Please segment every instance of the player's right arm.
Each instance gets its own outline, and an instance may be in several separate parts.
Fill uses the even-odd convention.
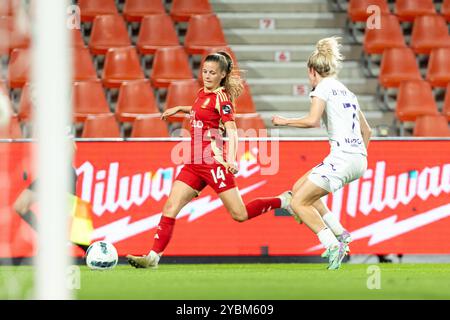
[[[359,112],[360,128],[362,136],[366,149],[367,151],[370,140],[372,134],[372,130],[369,125],[364,115],[360,109]]]
[[[311,128],[320,127],[320,120],[325,109],[326,103],[325,101],[317,97],[313,97],[311,105],[309,114],[304,117],[300,118],[288,118],[282,117],[277,115],[272,117],[272,123],[277,126],[289,126],[301,128]]]
[[[163,120],[167,120],[167,118],[179,112],[188,113],[192,110],[192,106],[175,106],[177,107],[170,108],[163,112],[162,116],[161,114],[161,119]]]

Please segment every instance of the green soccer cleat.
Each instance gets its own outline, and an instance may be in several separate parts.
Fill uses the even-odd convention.
[[[346,246],[346,254],[349,254],[350,250],[349,245],[352,241],[351,234],[347,231],[345,230],[341,235],[337,236],[338,241],[345,244]],[[321,257],[327,259],[329,256],[329,250],[325,250],[322,254]]]
[[[341,265],[342,261],[344,258],[346,254],[346,245],[343,243],[339,243],[338,245],[334,245],[326,250],[329,251],[328,258],[329,256],[329,262],[328,269],[331,270],[338,270]]]

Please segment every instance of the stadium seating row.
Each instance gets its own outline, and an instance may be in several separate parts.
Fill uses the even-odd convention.
[[[208,0],[173,0],[171,5],[170,14],[173,20],[177,22],[187,22],[192,15],[201,14],[208,14],[213,12]],[[165,13],[165,9],[161,0],[126,0],[123,10],[123,14],[126,21],[131,22],[140,21],[144,16],[159,13]],[[78,5],[81,10],[81,22],[92,22],[96,16],[107,14],[119,14],[118,9],[115,3],[115,0],[78,0]]]
[[[395,0],[395,8],[393,13],[398,17],[400,21],[413,22],[416,17],[424,15],[433,15],[437,13],[433,0]],[[349,17],[352,22],[365,22],[374,11],[368,12],[369,6],[375,7],[376,6],[381,14],[387,14],[391,13],[387,0],[350,0],[347,11]],[[445,19],[450,22],[450,0],[444,0],[441,6],[441,10],[440,12]]]
[[[422,77],[413,50],[407,47],[397,47],[397,48],[384,49],[380,68],[379,81],[381,86],[387,88],[398,88],[402,81],[411,80],[420,80]],[[427,68],[426,79],[434,87],[438,87],[445,88],[450,81],[450,47],[434,49],[431,53]]]
[[[106,113],[104,114],[88,115],[84,121],[83,129],[81,138],[123,138],[117,118],[113,113]],[[166,122],[160,119],[161,113],[155,113],[153,114],[136,114],[132,124],[131,138],[150,138],[169,137],[169,130]],[[250,114],[236,114],[236,123],[239,129],[244,130],[250,130],[247,132],[243,132],[243,136],[255,137],[262,134],[258,130],[266,128],[259,114],[254,113]],[[20,121],[18,116],[13,116],[8,126],[0,128],[0,139],[19,139],[23,138],[21,130]],[[188,137],[190,128],[189,117],[182,118],[182,128],[186,130],[180,132],[174,136]]]
[[[150,78],[153,87],[158,88],[167,88],[171,81],[186,79],[194,79],[193,74],[189,62],[189,58],[186,52],[182,46],[161,48],[156,51],[153,60]],[[106,88],[118,88],[123,82],[133,80],[144,79],[146,78],[138,55],[135,47],[130,46],[128,47],[111,48],[107,51],[103,71],[101,77]],[[8,82],[10,89],[14,89],[23,87],[25,83],[29,81],[30,63],[30,53],[29,49],[14,49],[10,58],[8,70]],[[97,79],[97,73],[88,49],[84,47],[72,48],[73,76],[74,81],[80,81],[93,80]],[[212,51],[219,50],[232,51],[228,48],[224,47],[206,49],[203,59]],[[199,81],[201,81],[201,75],[199,75]]]
[[[159,107],[155,99],[152,87],[148,79],[141,79],[123,82],[120,88],[117,104],[115,108],[115,112],[120,122],[128,122],[131,114],[140,114],[160,112],[163,108]],[[72,101],[74,108],[74,119],[77,121],[83,121],[89,114],[102,114],[111,112],[111,109],[106,99],[104,91],[100,80],[75,81],[72,90]],[[174,81],[168,87],[166,100],[164,106],[164,110],[175,106],[192,104],[200,87],[199,81],[193,79]],[[19,103],[17,108],[20,121],[29,121],[31,117],[32,106],[30,90],[30,86],[27,82],[23,87]],[[243,94],[234,102],[239,113],[252,113],[256,112],[249,86],[245,83]],[[3,81],[1,84],[3,92],[8,93],[6,86]]]
[[[123,9],[123,15],[127,22],[133,22],[140,21],[144,16],[154,14],[165,13],[166,11],[162,0],[126,0]],[[191,15],[198,14],[207,14],[213,12],[208,0],[171,0],[170,14],[173,20],[177,22],[181,22],[188,21]],[[101,15],[120,14],[115,0],[78,0],[73,2],[80,7],[81,19],[82,22],[92,22],[96,16]],[[20,4],[21,0],[2,0],[2,6],[0,6],[0,16],[15,16],[17,9]]]
[[[440,5],[440,14],[436,11],[435,3],[431,0],[396,0],[392,14],[387,0],[350,0],[347,9],[348,16],[351,23],[353,35],[356,40],[355,32],[356,28],[354,24],[364,23],[363,38],[363,57],[369,76],[378,76],[380,89],[379,94],[387,107],[387,90],[398,89],[395,104],[395,116],[400,122],[415,121],[414,134],[420,136],[441,134],[447,137],[448,127],[448,108],[450,77],[450,38],[448,24],[450,20],[450,1],[446,0]],[[439,114],[432,88],[440,90],[447,88],[442,114]],[[367,20],[375,11],[381,13],[378,27],[374,24],[376,20]],[[437,125],[428,125],[434,121]],[[413,27],[410,31],[408,24]]]
[[[450,47],[450,38],[446,21],[442,16],[436,15],[423,15],[415,18],[411,37],[410,46],[416,54],[429,54],[433,49],[443,47]],[[368,25],[366,27],[364,41],[364,51],[368,54],[381,54],[384,49],[395,47],[406,47],[404,35],[398,19],[395,15],[388,14],[380,15],[380,22],[381,28],[373,28]]]

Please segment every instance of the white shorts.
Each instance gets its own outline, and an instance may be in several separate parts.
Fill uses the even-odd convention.
[[[355,154],[338,151],[333,151],[324,159],[322,163],[318,165],[313,169],[308,177],[313,183],[331,193],[335,192],[347,184],[361,177],[367,168],[367,157],[361,154]]]

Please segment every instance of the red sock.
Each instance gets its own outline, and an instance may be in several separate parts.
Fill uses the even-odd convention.
[[[173,231],[174,226],[176,219],[170,217],[162,216],[155,235],[154,237],[154,241],[152,250],[159,254],[163,252],[168,244],[171,238]]]
[[[246,206],[248,217],[248,219],[251,219],[273,209],[276,209],[281,207],[281,199],[277,197],[272,197],[274,198],[259,198],[252,201],[247,204]]]

